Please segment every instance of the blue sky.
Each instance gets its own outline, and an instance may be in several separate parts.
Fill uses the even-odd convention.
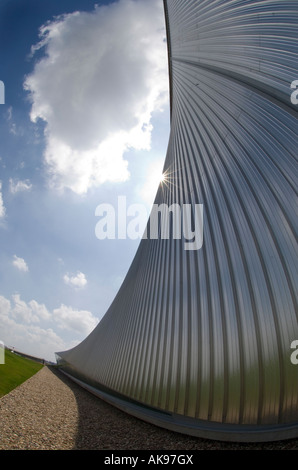
[[[118,197],[126,196],[127,204],[143,204],[149,210],[155,195],[166,152],[169,134],[168,71],[165,31],[162,0],[122,0],[115,2],[36,0],[0,0],[0,80],[5,84],[5,104],[0,104],[0,340],[7,345],[54,361],[54,352],[67,349],[79,343],[95,327],[107,310],[127,272],[140,240],[116,239],[99,240],[94,232],[98,218],[95,213],[98,204],[111,204],[117,210]]]

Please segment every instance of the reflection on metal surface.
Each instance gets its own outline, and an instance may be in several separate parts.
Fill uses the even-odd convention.
[[[92,333],[74,349],[58,353],[58,361],[63,369],[100,396],[123,409],[155,424],[197,436],[234,441],[264,441],[298,437],[298,366],[291,361],[291,344],[298,339],[297,286],[297,183],[298,111],[291,99],[291,83],[298,78],[298,1],[239,1],[169,0],[164,2],[168,38],[171,116],[171,133],[164,168],[168,184],[160,184],[155,200],[156,204],[204,204],[204,240],[200,250],[185,251],[183,240],[143,239],[123,284],[106,314]]]

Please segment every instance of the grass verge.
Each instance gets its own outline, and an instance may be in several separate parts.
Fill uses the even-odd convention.
[[[37,372],[43,367],[43,365],[31,360],[17,355],[8,350],[5,350],[5,364],[0,364],[0,398],[8,393],[16,387],[28,379]]]

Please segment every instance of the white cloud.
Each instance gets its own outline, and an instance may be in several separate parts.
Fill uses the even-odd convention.
[[[11,308],[11,304],[9,300],[2,296],[0,296],[0,315],[3,316],[8,316]]]
[[[40,321],[38,315],[33,310],[27,303],[20,299],[20,294],[16,294],[12,296],[14,303],[14,305],[11,311],[13,318],[14,318],[26,323],[36,323]]]
[[[27,303],[20,298],[19,294],[12,295],[12,301],[8,300],[4,296],[0,296],[0,309],[1,339],[7,346],[16,348],[23,352],[27,353],[50,360],[55,360],[54,352],[60,350],[66,346],[64,341],[50,328],[43,328],[37,324],[41,320],[45,317],[50,318],[50,314],[44,305],[39,304],[34,300]]]
[[[0,219],[3,218],[4,218],[6,212],[3,201],[2,192],[2,183],[0,180]]]
[[[76,310],[71,307],[62,304],[59,308],[53,310],[53,316],[59,328],[77,332],[86,335],[90,333],[94,329],[98,322],[98,320],[93,316],[91,312],[83,310]]]
[[[44,47],[46,55],[35,65],[34,71],[26,78],[24,86],[29,92],[32,100],[31,119],[36,122],[39,118],[46,122],[45,132],[46,146],[44,157],[49,171],[51,185],[57,188],[69,188],[79,194],[84,194],[89,188],[97,186],[107,181],[115,182],[128,180],[129,174],[124,154],[129,148],[150,150],[152,128],[151,121],[152,113],[161,109],[168,100],[167,53],[166,48],[163,6],[160,0],[121,0],[106,6],[96,6],[93,12],[77,12],[59,17],[41,28],[41,42],[32,48],[33,53]]]
[[[46,307],[44,304],[40,304],[36,301],[35,300],[31,300],[28,304],[32,312],[35,316],[41,320],[46,320],[50,319],[51,316]]]
[[[11,178],[9,179],[9,183],[10,187],[9,188],[11,193],[14,194],[15,194],[22,191],[27,191],[31,190],[32,186],[32,185],[29,180],[18,180],[16,181]]]
[[[68,273],[64,275],[63,279],[66,284],[71,286],[80,288],[84,287],[87,283],[87,280],[84,273],[80,272],[79,272],[74,276],[69,276],[69,274]]]
[[[34,324],[25,325],[18,322],[10,316],[2,315],[1,306],[0,307],[1,335],[1,339],[7,347],[13,347],[22,352],[46,359],[47,360],[55,361],[55,352],[68,349],[72,345],[66,343],[52,328],[43,328],[38,325]]]
[[[11,301],[0,295],[0,323],[1,327],[0,340],[10,347],[14,347],[20,351],[50,360],[55,360],[54,353],[62,350],[66,350],[74,346],[95,328],[98,322],[91,312],[82,310],[77,310],[63,304],[58,308],[50,312],[44,304],[39,304],[35,299],[28,302],[23,301],[19,294],[14,294]],[[77,335],[79,341],[72,340],[67,342],[60,337],[56,330],[62,330],[69,330]]]
[[[13,258],[13,262],[12,262],[15,267],[21,271],[22,271],[26,272],[30,270],[29,269],[27,265],[27,264],[23,258],[17,257],[15,254]]]
[[[17,134],[16,125],[13,121],[12,116],[12,106],[10,106],[7,111],[7,118],[9,125],[9,129],[11,133],[15,135]]]
[[[0,309],[6,310],[8,312],[12,315],[12,317],[26,323],[38,323],[43,320],[47,320],[51,319],[51,315],[47,309],[44,304],[39,304],[37,301],[33,300],[27,303],[21,299],[19,294],[15,294],[11,296],[13,300],[13,305],[9,304],[10,305],[6,304],[6,309],[4,308],[5,304],[4,297],[2,297],[2,305],[0,302]]]

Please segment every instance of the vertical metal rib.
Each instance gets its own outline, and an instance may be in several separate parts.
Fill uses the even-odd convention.
[[[297,178],[298,108],[291,101],[291,82],[298,79],[298,4],[296,0],[279,2],[274,0],[255,2],[243,0],[164,0],[168,43],[171,117],[171,131],[164,169],[168,180],[158,188],[155,204],[204,204],[204,240],[201,250],[185,251],[185,239],[143,239],[121,288],[105,316],[94,331],[78,347],[58,354],[62,369],[79,379],[95,393],[131,413],[162,426],[197,436],[236,441],[260,441],[298,437],[298,366],[291,363],[291,342],[298,339],[297,280]]]

